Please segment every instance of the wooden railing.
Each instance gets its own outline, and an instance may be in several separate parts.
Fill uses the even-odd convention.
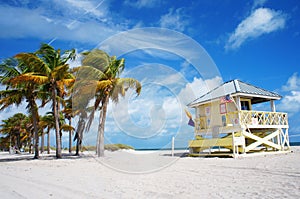
[[[225,118],[225,122],[222,118],[222,125],[219,126],[239,126],[244,125],[248,127],[255,128],[275,128],[278,126],[283,126],[287,127],[288,123],[288,117],[287,113],[277,112],[254,111],[249,111],[244,110],[240,111],[230,112],[224,115],[226,119]],[[210,124],[210,120],[211,118],[203,116],[204,117],[196,118],[195,121],[195,131],[198,132],[202,130],[208,129],[211,128]]]
[[[247,111],[243,110],[241,111],[231,112],[226,114],[226,122],[227,124],[240,125],[254,125],[252,126],[261,125],[288,125],[288,117],[287,113],[277,112],[254,111]]]

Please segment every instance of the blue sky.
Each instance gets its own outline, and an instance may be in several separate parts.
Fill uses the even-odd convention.
[[[78,53],[98,47],[126,58],[126,69],[124,75],[134,77],[143,83],[144,87],[141,96],[137,98],[129,93],[126,98],[117,105],[110,105],[106,129],[106,142],[120,142],[132,145],[138,148],[147,148],[168,146],[172,136],[176,136],[178,145],[183,146],[187,144],[187,140],[193,137],[193,129],[186,125],[187,121],[183,113],[184,105],[209,89],[225,81],[237,78],[241,80],[280,94],[284,98],[276,103],[277,111],[288,112],[289,116],[290,128],[289,132],[291,141],[300,141],[300,76],[299,72],[300,38],[300,4],[298,0],[279,0],[275,1],[267,0],[246,1],[230,0],[173,1],[153,0],[127,0],[123,1],[111,0],[31,0],[13,0],[0,3],[0,59],[10,57],[20,52],[34,52],[42,42],[52,44],[55,48],[66,49],[76,48]],[[178,37],[187,40],[191,43],[195,42],[202,46],[202,51],[188,45],[180,46],[190,55],[196,50],[195,55],[201,51],[199,58],[214,60],[211,66],[193,66],[186,58],[184,52],[172,49],[172,41]],[[95,121],[91,131],[86,136],[86,144],[92,144],[97,126]],[[132,44],[132,51],[121,51],[128,48],[130,37],[134,38],[135,44],[148,46],[148,49],[142,49]],[[25,109],[21,107],[19,109],[13,108],[0,114],[1,119]],[[139,31],[151,27],[156,28],[155,39],[147,34]],[[114,36],[124,30],[131,33],[121,38]],[[205,67],[215,72],[208,76],[205,72]],[[70,65],[80,65],[80,55],[78,60]],[[168,29],[164,34],[158,28]]]

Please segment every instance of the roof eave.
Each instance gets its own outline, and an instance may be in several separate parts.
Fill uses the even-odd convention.
[[[270,96],[254,94],[244,93],[237,92],[239,93],[233,93],[232,92],[231,97],[241,96],[239,97],[246,97],[257,98],[266,99],[265,101],[273,100],[277,100],[281,99],[281,96]],[[201,105],[210,103],[216,101],[220,99],[220,97],[218,97],[213,99],[197,102],[188,104],[187,106],[191,108],[193,108]]]

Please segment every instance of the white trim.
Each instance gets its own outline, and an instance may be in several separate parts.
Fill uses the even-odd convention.
[[[240,93],[234,93],[229,95],[231,95],[231,97],[245,97],[258,98],[272,100],[278,100],[282,98],[280,97],[271,96],[259,95],[254,94]],[[220,97],[217,97],[213,99],[209,99],[204,101],[192,103],[189,105],[188,106],[192,108],[202,105],[207,103],[212,102],[219,100],[222,96],[218,96]]]

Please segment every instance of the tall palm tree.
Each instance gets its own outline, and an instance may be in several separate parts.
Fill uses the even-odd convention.
[[[59,100],[60,100],[59,96],[62,96],[65,92],[65,88],[70,85],[74,82],[74,78],[69,70],[69,66],[67,62],[71,59],[75,58],[75,50],[66,51],[63,53],[61,53],[60,49],[55,50],[53,47],[47,44],[42,44],[39,50],[34,53],[19,53],[16,57],[24,62],[32,64],[31,65],[32,70],[28,73],[24,74],[23,77],[27,78],[26,81],[37,82],[43,85],[43,89],[49,89],[47,90],[50,94],[50,97],[49,97],[52,102],[52,109],[54,116],[55,125],[56,145],[56,158],[62,158],[61,149],[61,140],[59,120],[59,106],[60,108]]]
[[[60,49],[56,50],[51,46],[47,44],[42,44],[40,48],[36,53],[40,58],[43,62],[40,73],[47,77],[47,83],[51,92],[51,96],[53,112],[55,121],[56,148],[56,158],[62,158],[61,149],[61,137],[59,121],[60,116],[59,109],[60,104],[58,100],[56,100],[60,98],[57,96],[62,96],[65,91],[65,86],[70,86],[74,82],[74,78],[69,69],[69,65],[66,63],[71,59],[75,59],[75,50],[65,51],[62,55]]]
[[[18,106],[24,101],[26,100],[28,110],[31,115],[33,120],[33,124],[35,144],[34,143],[35,153],[34,158],[39,158],[39,151],[38,147],[39,143],[38,126],[39,115],[38,114],[38,107],[36,101],[38,98],[40,93],[39,92],[38,82],[41,80],[37,77],[32,81],[27,81],[33,78],[32,73],[33,69],[30,61],[28,62],[31,58],[33,54],[28,53],[27,60],[19,59],[21,58],[15,55],[16,59],[8,59],[3,62],[0,66],[0,73],[2,74],[0,77],[0,83],[6,86],[6,90],[0,91],[0,106],[1,104],[0,111],[14,104]]]
[[[140,82],[135,79],[131,78],[119,78],[120,75],[124,69],[125,65],[125,59],[118,59],[114,56],[110,57],[108,54],[103,51],[97,49],[92,51],[84,53],[84,57],[82,61],[82,65],[83,65],[81,70],[88,71],[94,75],[96,82],[96,87],[94,109],[90,115],[88,124],[86,129],[89,129],[94,118],[94,114],[96,110],[100,109],[100,115],[98,128],[97,139],[97,147],[96,151],[99,158],[104,156],[104,133],[106,118],[108,104],[110,99],[117,104],[120,95],[125,97],[125,92],[130,88],[134,88],[138,96],[141,91],[141,86]]]

